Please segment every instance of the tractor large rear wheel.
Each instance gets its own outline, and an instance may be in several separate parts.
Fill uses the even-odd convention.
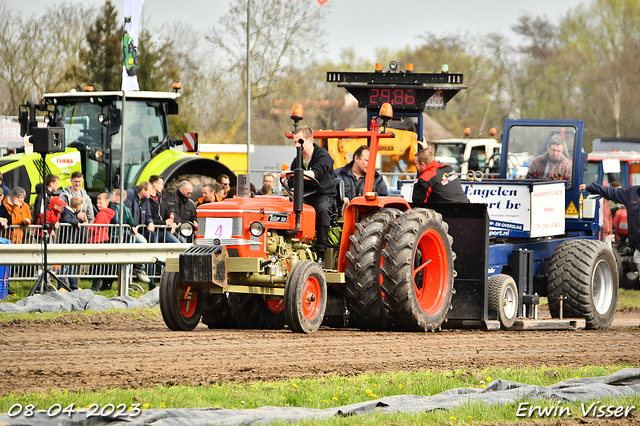
[[[318,330],[323,321],[327,303],[327,286],[323,270],[317,263],[310,261],[303,261],[295,264],[291,270],[286,283],[284,299],[284,311],[287,324],[292,332],[311,334]]]
[[[257,295],[234,293],[230,293],[228,301],[231,308],[231,315],[238,327],[250,329],[283,329],[285,324],[283,299],[267,299],[262,295]]]
[[[607,329],[612,321],[616,311],[618,296],[618,270],[615,258],[610,247],[601,241],[593,240],[574,240],[561,243],[555,250],[550,262],[547,284],[549,307],[552,317],[560,317],[560,302],[563,297],[563,317],[585,318],[587,329]]]
[[[400,215],[392,222],[382,253],[382,265],[384,304],[388,311],[390,320],[395,329],[413,331],[432,331],[440,329],[450,308],[453,291],[454,270],[453,265],[455,255],[451,249],[452,239],[448,234],[448,226],[442,219],[441,215],[431,209],[410,209]]]
[[[179,273],[173,272],[163,272],[160,284],[159,304],[163,319],[168,328],[175,331],[189,331],[194,329],[200,321],[202,310],[202,290],[194,288],[179,282]]]
[[[392,208],[384,208],[355,225],[355,233],[349,238],[350,246],[347,253],[348,265],[345,272],[346,280],[347,305],[350,313],[350,324],[363,330],[382,330],[386,328],[388,314],[383,302],[382,292],[381,257],[385,236],[389,231],[392,221],[401,214],[400,210]]]
[[[228,294],[212,293],[206,290],[203,293],[202,322],[207,325],[210,329],[229,328],[236,328],[236,324],[231,315],[231,307],[228,302]]]

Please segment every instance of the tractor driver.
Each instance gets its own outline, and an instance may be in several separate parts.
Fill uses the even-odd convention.
[[[319,187],[311,180],[304,179],[304,192],[307,193],[315,190],[315,193],[305,197],[304,202],[314,207],[316,214],[316,251],[318,258],[317,262],[324,268],[324,258],[327,248],[328,236],[331,222],[330,215],[335,209],[336,188],[334,183],[333,160],[327,150],[313,142],[313,130],[309,127],[305,126],[297,129],[293,135],[296,148],[302,145],[303,151],[303,163],[304,175],[314,178],[320,183]],[[296,169],[295,157],[291,164],[290,170]],[[282,172],[281,177],[285,176],[287,172]]]
[[[560,135],[554,134],[549,140],[547,148],[547,152],[538,156],[530,164],[526,177],[528,179],[571,180],[571,162],[564,154],[564,141]]]

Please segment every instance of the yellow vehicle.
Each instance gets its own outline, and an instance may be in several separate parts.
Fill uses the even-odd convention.
[[[384,139],[380,141],[378,150],[382,163],[379,170],[384,173],[390,173],[399,172],[410,174],[416,174],[416,169],[414,163],[414,159],[418,148],[417,141],[417,136],[415,132],[407,130],[393,129],[395,136],[393,139]],[[359,146],[367,145],[367,140],[362,138],[347,139],[343,138],[319,139],[319,145],[326,149],[334,160],[334,168],[339,168],[344,166],[351,161],[349,155],[354,153]],[[362,132],[368,130],[361,128],[345,129],[345,131]]]

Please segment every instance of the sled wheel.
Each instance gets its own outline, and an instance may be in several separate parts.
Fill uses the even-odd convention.
[[[587,329],[607,329],[612,321],[616,311],[618,296],[618,270],[614,255],[610,247],[601,241],[593,240],[574,240],[561,243],[556,249],[551,259],[547,284],[548,299],[550,311],[553,317],[559,317],[560,305],[560,297],[564,297],[563,306],[564,317],[572,317],[585,318]]]
[[[176,331],[189,331],[194,329],[200,321],[202,310],[202,290],[194,288],[179,282],[179,274],[175,272],[163,272],[161,279],[160,286],[159,303],[162,316],[169,329]]]
[[[232,317],[238,327],[249,329],[283,329],[285,324],[284,315],[282,311],[278,312],[274,312],[269,305],[273,306],[273,301],[267,302],[263,295],[255,294],[230,293],[228,300],[231,307],[231,311]]]
[[[516,284],[512,277],[502,274],[498,274],[489,278],[488,283],[488,308],[496,311],[502,330],[509,330],[513,325],[517,316],[518,306],[518,292]]]
[[[454,274],[453,263],[455,256],[451,249],[452,239],[447,233],[449,227],[442,219],[441,215],[430,209],[412,209],[400,215],[392,222],[389,232],[385,237],[385,245],[382,251],[383,262],[382,266],[384,303],[394,327],[402,330],[417,331],[431,331],[440,329],[451,306]]]
[[[283,312],[284,308],[284,299],[280,298],[274,299],[268,299],[264,296],[265,303],[267,307],[272,313],[277,314]]]
[[[346,283],[347,304],[350,314],[350,324],[363,330],[385,330],[388,314],[383,302],[381,266],[382,262],[381,255],[385,236],[389,231],[390,224],[402,211],[392,208],[383,208],[355,225],[355,232],[349,239],[350,245],[346,256],[349,262],[345,271]]]
[[[202,322],[207,325],[210,329],[229,328],[236,328],[236,324],[231,315],[231,307],[228,302],[228,295],[225,293],[211,293],[207,290],[203,290]]]
[[[327,301],[327,289],[325,277],[321,267],[317,263],[309,261],[303,261],[295,264],[288,277],[285,289],[284,302],[284,311],[287,325],[293,332],[310,334],[316,332],[319,328],[324,318]]]

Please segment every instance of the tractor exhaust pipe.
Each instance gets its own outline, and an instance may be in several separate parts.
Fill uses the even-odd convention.
[[[303,206],[304,198],[303,200],[304,176],[304,171],[302,167],[303,155],[303,139],[299,139],[300,147],[297,147],[296,162],[294,170],[293,182],[294,188],[293,208],[296,218],[296,224],[294,229],[287,231],[287,235],[292,236],[299,232],[301,223],[301,213],[303,210]]]

